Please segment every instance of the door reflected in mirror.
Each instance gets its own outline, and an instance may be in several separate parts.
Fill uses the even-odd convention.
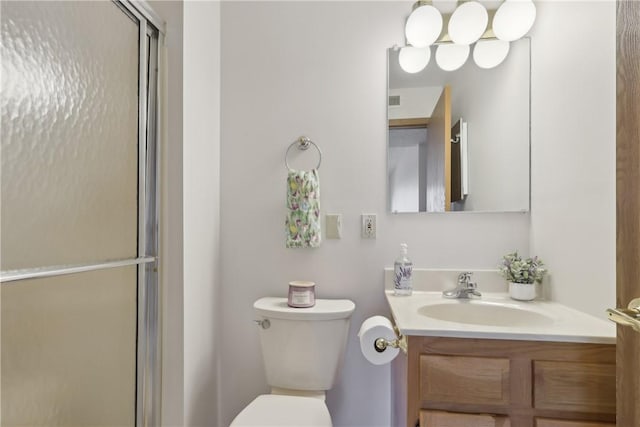
[[[441,70],[433,59],[423,71],[413,74],[403,71],[398,62],[399,48],[390,48],[388,53],[388,204],[391,212],[447,212],[452,211],[491,212],[525,212],[529,210],[530,190],[530,40],[526,38],[511,43],[509,55],[502,64],[492,69],[481,69],[470,59],[458,70],[449,72]]]

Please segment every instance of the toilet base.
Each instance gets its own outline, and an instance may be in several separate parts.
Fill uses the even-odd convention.
[[[324,400],[313,397],[292,396],[288,395],[268,394],[259,396],[255,399],[239,413],[229,427],[332,427],[330,414]]]

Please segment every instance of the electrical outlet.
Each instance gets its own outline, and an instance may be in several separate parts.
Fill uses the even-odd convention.
[[[376,214],[361,214],[361,234],[362,238],[375,239],[377,230],[376,221]]]

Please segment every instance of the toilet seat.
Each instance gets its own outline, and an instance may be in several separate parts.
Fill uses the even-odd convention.
[[[284,427],[288,426],[293,427],[311,426],[316,427],[332,427],[331,417],[324,401],[318,398],[282,395],[270,395],[260,395],[241,411],[232,422],[230,427]]]

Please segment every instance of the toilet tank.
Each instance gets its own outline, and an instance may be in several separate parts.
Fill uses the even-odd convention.
[[[259,326],[260,339],[265,370],[268,384],[272,387],[309,391],[323,391],[331,389],[340,371],[347,341],[350,321],[355,305],[352,301],[344,299],[337,300],[317,299],[314,307],[306,308],[293,308],[288,306],[286,298],[265,297],[254,302],[254,310],[258,321],[268,320]]]

